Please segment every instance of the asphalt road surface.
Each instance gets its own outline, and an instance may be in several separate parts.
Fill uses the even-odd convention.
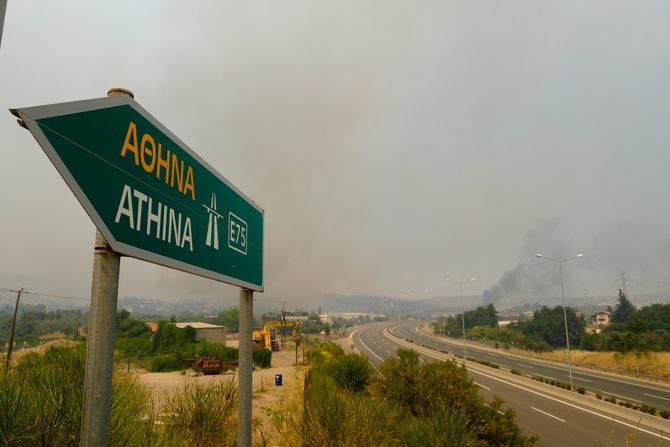
[[[537,434],[540,438],[538,446],[648,446],[670,445],[670,421],[656,418],[553,387],[528,380],[479,365],[472,364],[467,366],[469,375],[480,388],[482,395],[489,401],[496,395],[502,397],[505,402],[504,406],[514,408],[520,425],[526,434]],[[366,355],[375,368],[384,360],[393,357],[399,348],[411,348],[419,351],[421,360],[428,362],[448,358],[442,352],[421,347],[394,336],[387,329],[390,325],[392,333],[408,338],[415,338],[428,346],[431,338],[416,332],[417,322],[409,323],[390,323],[365,326],[358,329],[352,334],[352,341],[359,351]],[[437,349],[453,352],[453,345],[436,344]],[[495,360],[484,357],[488,362]],[[540,366],[530,363],[535,368]],[[468,350],[468,356],[473,357]]]
[[[670,411],[670,387],[625,377],[616,377],[591,370],[586,371],[573,368],[573,379],[575,388],[583,387],[590,391],[599,393],[604,396],[610,396],[637,404],[645,404]],[[535,375],[553,379],[568,384],[569,380],[568,365],[564,365],[526,359],[501,351],[479,348],[469,343],[466,347],[467,356],[479,360],[483,360],[495,363],[508,369],[516,369],[528,375]],[[446,350],[452,353],[464,354],[462,341],[447,337],[439,337],[429,336],[418,331],[416,322],[396,326],[392,332],[396,335],[408,338],[439,350]]]

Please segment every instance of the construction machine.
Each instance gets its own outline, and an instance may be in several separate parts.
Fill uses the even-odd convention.
[[[297,334],[299,327],[299,321],[287,321],[283,322],[280,320],[273,320],[268,322],[260,329],[253,331],[252,336],[256,347],[262,347],[271,349],[273,351],[279,351],[280,347],[279,340],[276,339],[277,332],[281,333],[281,327],[291,327],[293,337]]]

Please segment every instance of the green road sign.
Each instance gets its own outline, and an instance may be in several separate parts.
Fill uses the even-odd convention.
[[[22,119],[112,248],[119,253],[257,291],[263,291],[263,210],[236,188],[130,97],[126,95],[11,110]]]

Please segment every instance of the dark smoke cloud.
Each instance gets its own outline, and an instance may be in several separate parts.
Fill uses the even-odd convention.
[[[633,294],[666,294],[670,283],[666,281],[667,269],[670,264],[670,240],[661,223],[640,221],[636,222],[602,222],[586,239],[590,240],[583,250],[584,258],[566,263],[563,267],[566,296],[614,296],[618,290],[621,270],[634,281],[628,283]],[[526,236],[520,252],[521,261],[513,268],[504,273],[499,281],[484,291],[482,295],[482,304],[495,304],[502,300],[513,303],[526,302],[561,296],[559,267],[553,262],[536,258],[535,252],[557,259],[566,259],[583,251],[567,236],[569,232],[556,219],[540,221]]]
[[[571,248],[571,244],[560,236],[559,223],[557,219],[539,221],[526,235],[522,246],[520,255],[522,260],[513,268],[504,273],[498,283],[485,290],[482,295],[482,303],[487,304],[494,304],[503,298],[525,298],[541,296],[546,296],[547,290],[553,290],[556,285],[560,286],[557,269],[553,268],[545,261],[535,258],[536,253],[556,258],[562,258],[571,256],[578,253]]]

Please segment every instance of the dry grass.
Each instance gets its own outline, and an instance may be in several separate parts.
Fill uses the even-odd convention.
[[[299,366],[297,367],[285,368],[284,378],[288,380],[288,374],[292,375],[294,380],[287,382],[281,389],[274,387],[274,381],[268,379],[263,386],[255,390],[253,405],[253,445],[261,447],[290,445],[295,444],[296,436],[298,436],[296,420],[296,416],[302,413],[303,401],[304,378],[307,367]]]
[[[573,363],[579,366],[579,364],[626,371],[634,373],[646,374],[658,376],[670,379],[670,352],[638,353],[640,354],[632,353],[624,354],[613,352],[597,352],[577,350],[571,350],[571,355]],[[567,355],[565,350],[557,350],[550,353],[541,353],[537,354],[526,351],[516,351],[516,353],[537,358],[562,361],[567,361]]]
[[[62,338],[45,339],[45,342],[33,347],[19,347],[15,345],[14,350],[12,356],[12,362],[17,361],[24,356],[31,353],[43,354],[48,350],[53,347],[72,347],[77,345],[78,343],[70,339],[62,337]]]

